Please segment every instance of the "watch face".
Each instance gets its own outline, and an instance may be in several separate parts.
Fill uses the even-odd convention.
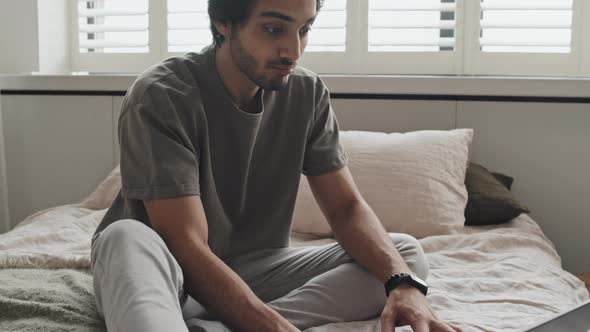
[[[410,275],[414,281],[415,281],[421,284],[426,287],[428,287],[427,283],[425,281],[414,275]]]
[[[410,276],[418,289],[425,295],[426,295],[428,290],[428,286],[425,281],[424,281],[418,277],[413,275],[410,275]]]

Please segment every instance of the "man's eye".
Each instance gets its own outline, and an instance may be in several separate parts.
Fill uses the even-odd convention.
[[[265,26],[264,29],[268,32],[272,34],[277,34],[282,32],[283,31],[282,28],[278,27],[269,26]]]
[[[304,36],[308,35],[311,30],[311,28],[305,28],[301,30],[300,29],[300,33],[303,37]]]

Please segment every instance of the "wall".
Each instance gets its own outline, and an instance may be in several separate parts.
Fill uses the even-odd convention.
[[[39,72],[46,74],[66,73],[70,71],[69,40],[68,22],[67,11],[68,0],[38,0],[38,21],[39,29],[38,33],[39,43]]]
[[[37,0],[20,0],[18,1],[0,1],[0,50],[0,73],[30,73],[39,69],[39,58],[38,31]]]
[[[543,230],[556,246],[566,268],[580,273],[590,271],[590,242],[587,238],[590,234],[590,134],[590,104],[574,103],[560,103],[468,102],[459,102],[457,110],[457,126],[474,128],[476,133],[473,144],[472,158],[495,170],[509,174],[516,179],[512,190],[532,211],[531,215],[540,225]]]
[[[4,142],[4,137],[2,115],[2,97],[0,94],[0,233],[8,231],[11,227],[9,220],[8,200],[6,174],[6,164]]]
[[[78,202],[90,194],[93,190],[115,165],[113,148],[114,144],[112,107],[113,97],[109,96],[6,95],[2,97],[4,129],[6,148],[7,189],[11,226],[15,225],[33,212],[54,206]]]
[[[46,74],[66,73],[70,71],[69,40],[67,9],[68,0],[20,0],[18,1],[0,1],[0,56],[0,74],[13,74],[39,72]]]

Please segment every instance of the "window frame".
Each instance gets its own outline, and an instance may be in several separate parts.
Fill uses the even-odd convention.
[[[480,48],[479,37],[481,26],[480,21],[481,1],[467,1],[465,11],[468,21],[465,28],[466,34],[464,72],[469,75],[528,76],[575,76],[579,74],[580,48],[581,38],[580,40],[582,13],[581,9],[584,0],[573,0],[572,13],[572,26],[571,49],[570,53],[548,53],[482,52]]]
[[[72,71],[77,72],[118,73],[136,73],[144,71],[147,68],[160,60],[159,51],[159,43],[158,39],[162,27],[157,25],[161,21],[158,17],[159,8],[158,2],[163,3],[167,1],[148,0],[148,5],[149,39],[147,53],[79,53],[78,4],[81,0],[75,0],[73,1],[68,1],[69,18],[70,48],[70,55]],[[156,7],[158,10],[151,10]],[[157,52],[153,48],[158,48]]]
[[[358,74],[361,69],[359,66],[360,59],[358,49],[359,51],[362,35],[362,25],[359,19],[362,16],[357,14],[362,10],[360,4],[365,1],[351,0],[346,0],[346,29],[345,52],[305,52],[299,63],[302,66],[320,74]],[[321,9],[319,14],[321,16]]]
[[[425,52],[368,52],[368,30],[369,0],[358,1],[363,5],[361,13],[361,17],[363,21],[363,30],[364,37],[359,58],[365,59],[361,65],[361,73],[366,74],[421,75],[447,75],[462,73],[462,67],[461,62],[463,54],[463,14],[464,0],[455,0],[455,26],[454,31],[455,43],[453,51]]]
[[[580,15],[580,32],[578,36],[578,41],[580,44],[580,59],[579,64],[578,77],[590,77],[590,22],[587,21],[590,20],[590,3],[582,0],[578,0],[581,4],[579,5]]]
[[[368,52],[368,26],[369,0],[347,0],[346,52],[306,52],[299,64],[319,74],[338,75],[452,75],[511,76],[590,77],[590,22],[590,5],[582,0],[573,0],[572,16],[572,40],[570,53],[493,53],[481,52],[479,44],[481,2],[477,0],[456,0],[455,21],[455,46],[453,51],[433,52]],[[108,73],[138,73],[168,57],[181,55],[185,52],[168,52],[167,1],[155,0],[148,0],[149,22],[149,53],[80,53],[78,37],[78,0],[68,2],[70,57],[72,71],[79,72]]]

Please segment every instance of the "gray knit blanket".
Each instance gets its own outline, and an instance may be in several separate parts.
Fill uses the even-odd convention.
[[[5,332],[17,331],[22,332],[32,331],[37,332],[79,331],[90,332],[105,332],[106,328],[101,318],[97,315],[92,284],[92,276],[89,270],[59,269],[0,269],[0,331]]]

